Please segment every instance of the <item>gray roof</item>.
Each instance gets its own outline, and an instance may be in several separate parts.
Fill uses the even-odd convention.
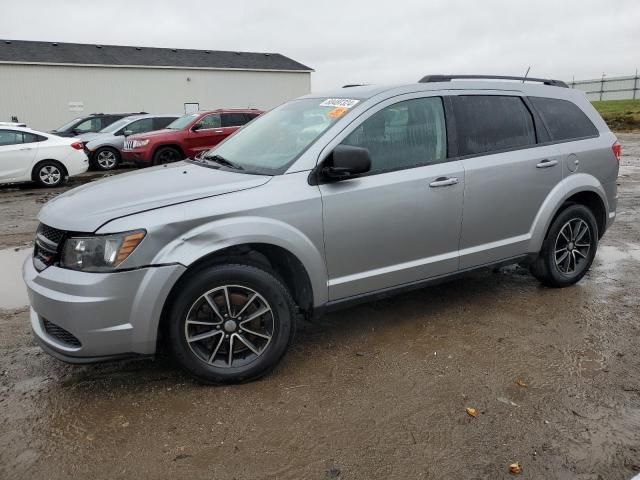
[[[75,64],[92,65],[191,68],[234,69],[284,71],[313,71],[311,68],[277,53],[234,52],[228,51],[181,49],[85,44],[14,40],[0,40],[0,62],[21,63]]]

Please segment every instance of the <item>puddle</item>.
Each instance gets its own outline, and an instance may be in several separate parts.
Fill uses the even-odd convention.
[[[0,309],[12,309],[22,307],[28,305],[28,298],[25,286],[22,279],[22,275],[21,271],[24,260],[31,252],[33,248],[27,248],[16,251],[14,248],[0,250],[0,268],[2,273],[0,275]]]
[[[627,244],[627,248],[624,249],[613,246],[602,245],[598,247],[596,258],[598,261],[598,267],[605,269],[611,269],[616,268],[621,264],[633,262],[640,262],[640,249],[637,245]]]

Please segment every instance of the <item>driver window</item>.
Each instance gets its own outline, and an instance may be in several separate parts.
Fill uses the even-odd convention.
[[[371,116],[345,138],[341,144],[367,148],[371,158],[371,173],[378,173],[443,162],[446,158],[447,148],[446,129],[443,105],[441,97],[429,97],[403,101],[385,108]]]
[[[204,117],[196,123],[200,129],[221,128],[221,119],[220,114],[211,114]]]

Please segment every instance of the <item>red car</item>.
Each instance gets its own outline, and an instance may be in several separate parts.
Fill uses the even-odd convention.
[[[139,166],[157,165],[194,157],[199,153],[210,149],[245,124],[264,112],[256,109],[217,109],[219,110],[200,111],[185,115],[177,119],[162,130],[132,135],[126,139],[122,153],[125,161],[133,162]]]

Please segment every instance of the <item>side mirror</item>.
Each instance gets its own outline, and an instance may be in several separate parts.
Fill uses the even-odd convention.
[[[123,131],[124,136],[129,136],[133,134],[134,132],[131,130],[124,130],[124,133]]]
[[[203,127],[199,124],[194,124],[191,128],[192,131],[195,132],[196,132],[202,128]]]
[[[371,161],[368,149],[354,146],[338,145],[327,160],[321,171],[321,175],[326,179],[333,181],[337,181],[347,179],[359,174],[368,172],[371,168]]]

